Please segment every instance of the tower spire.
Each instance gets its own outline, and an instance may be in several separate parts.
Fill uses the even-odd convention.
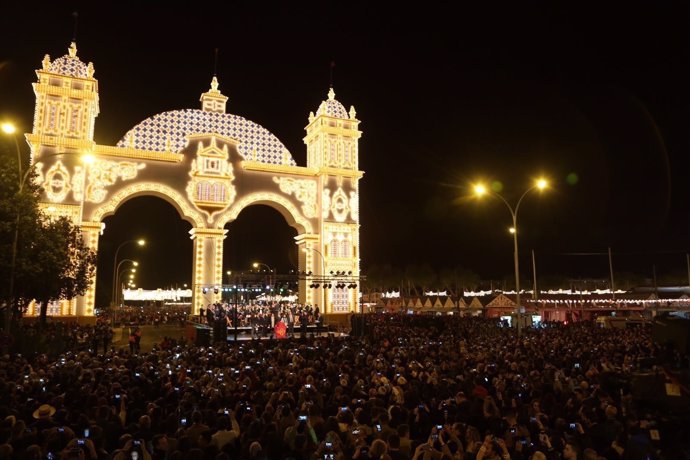
[[[78,11],[73,11],[72,16],[74,20],[73,34],[72,41],[76,43],[77,39],[78,25],[78,15],[79,17]]]
[[[207,112],[226,113],[226,105],[228,97],[222,94],[218,89],[219,84],[216,73],[217,72],[218,54],[218,47],[213,50],[215,55],[214,64],[214,71],[209,91],[202,94],[200,100],[202,104],[202,110]]]
[[[214,69],[213,76],[216,77],[217,75],[218,58],[219,52],[219,48],[215,48],[214,53],[215,54],[214,59]]]

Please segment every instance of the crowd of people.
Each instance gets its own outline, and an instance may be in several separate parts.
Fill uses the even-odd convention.
[[[659,416],[635,398],[628,380],[642,362],[660,358],[669,352],[653,341],[648,330],[602,329],[586,322],[522,330],[521,336],[493,320],[478,318],[425,318],[371,314],[364,318],[366,334],[355,336],[221,342],[210,348],[191,345],[160,348],[136,354],[124,349],[98,353],[91,351],[67,352],[52,360],[45,355],[0,357],[0,460],[58,458],[136,460],[225,459],[389,459],[393,460],[600,459],[679,459]]]
[[[155,326],[166,325],[176,325],[183,326],[189,320],[189,306],[177,307],[166,306],[165,308],[155,307],[141,307],[125,306],[123,307],[118,307],[112,310],[104,310],[101,314],[103,318],[107,318],[114,326],[127,325],[151,325]]]

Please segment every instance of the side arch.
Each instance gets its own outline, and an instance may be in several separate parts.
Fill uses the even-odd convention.
[[[182,218],[186,220],[192,224],[194,228],[202,228],[205,226],[203,217],[199,212],[195,210],[187,203],[187,199],[174,189],[158,183],[145,182],[141,182],[126,187],[117,192],[107,200],[107,202],[97,207],[91,215],[92,221],[101,222],[104,218],[113,214],[121,204],[131,198],[139,196],[154,196],[159,197],[172,204],[177,210]]]
[[[269,192],[260,192],[250,194],[240,199],[233,203],[230,209],[219,215],[216,221],[217,228],[222,229],[227,223],[235,220],[243,209],[251,205],[260,204],[267,205],[278,211],[285,219],[289,225],[297,230],[298,234],[309,233],[313,233],[313,227],[310,221],[302,215],[295,205],[291,201],[280,195]]]

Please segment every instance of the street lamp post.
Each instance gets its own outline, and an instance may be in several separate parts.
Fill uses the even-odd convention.
[[[129,270],[123,270],[119,275],[124,274],[131,270],[126,285],[123,281],[116,294],[116,301],[119,305],[123,306],[124,302],[124,291],[125,287],[132,288],[134,285],[135,272],[137,270],[133,268]]]
[[[272,278],[273,270],[267,264],[259,262],[254,262],[253,265],[254,268],[258,268],[261,266],[265,267],[268,270],[269,274],[269,278],[268,278],[271,294],[273,291],[273,281],[272,283],[273,276]]]
[[[117,248],[115,252],[113,267],[113,274],[112,287],[111,302],[112,306],[117,304],[116,293],[117,289],[118,261],[118,255],[121,248],[130,243],[136,243],[140,246],[144,246],[146,242],[144,239],[133,239],[122,242]]]
[[[535,183],[522,194],[518,200],[514,208],[510,204],[503,196],[496,192],[488,189],[482,184],[476,184],[474,187],[475,194],[480,197],[485,194],[490,194],[498,198],[506,205],[510,212],[512,219],[512,227],[510,230],[513,236],[514,256],[514,267],[516,294],[517,314],[516,318],[517,322],[517,328],[518,338],[521,334],[522,325],[521,316],[521,298],[520,291],[519,268],[518,237],[517,217],[521,202],[530,192],[536,189],[542,190],[548,187],[548,182],[544,179],[538,179]]]
[[[123,259],[118,265],[118,272],[116,280],[116,283],[118,287],[115,298],[115,302],[119,305],[120,303],[119,299],[122,292],[122,286],[125,284],[121,280],[123,274],[128,272],[132,273],[136,273],[137,268],[129,268],[124,270],[120,270],[120,265],[125,262],[129,261],[133,262],[133,267],[137,267],[139,263],[132,261],[129,259]]]
[[[235,278],[236,280],[234,285],[232,285],[232,271],[228,270],[226,273],[228,277],[228,286],[231,291],[232,299],[229,298],[229,302],[228,303],[232,305],[232,300],[234,300],[234,305],[230,308],[232,308],[232,323],[234,331],[234,339],[235,343],[237,342],[238,332],[238,293],[237,291],[239,288],[237,284],[237,274]]]
[[[10,276],[8,292],[8,303],[9,301],[6,320],[6,326],[9,326],[14,306],[14,290],[15,272],[19,230],[19,214],[18,212],[15,221],[11,257]],[[21,152],[17,138],[15,134],[16,128],[10,123],[2,123],[2,129],[6,134],[11,135],[14,141],[17,155],[18,176],[19,186],[17,194],[21,194],[25,180],[22,170]]]

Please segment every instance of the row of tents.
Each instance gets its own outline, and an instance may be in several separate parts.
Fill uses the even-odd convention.
[[[532,299],[530,295],[522,295],[521,300],[526,312],[539,314],[545,311],[560,310],[591,311],[626,310],[653,310],[660,311],[667,310],[690,309],[690,296],[683,292],[658,294],[653,292],[615,294],[615,296],[608,294],[543,294],[537,299]],[[420,312],[458,313],[469,314],[482,314],[490,316],[498,316],[517,308],[516,294],[496,292],[482,296],[456,297],[450,296],[421,296],[384,298],[380,296],[369,304],[375,304],[375,310],[397,312],[406,310],[413,313]]]

